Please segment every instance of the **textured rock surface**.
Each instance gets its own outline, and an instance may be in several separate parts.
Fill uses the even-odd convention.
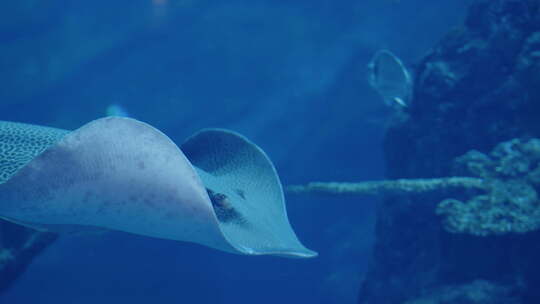
[[[513,139],[540,136],[540,105],[538,101],[540,97],[540,25],[539,2],[524,0],[491,0],[475,2],[471,7],[465,24],[447,35],[420,63],[417,70],[414,96],[408,118],[390,128],[386,137],[385,146],[388,178],[438,177],[451,175],[452,160],[470,150],[486,153],[501,142]],[[538,303],[540,299],[539,281],[540,232],[530,232],[526,234],[484,237],[450,233],[443,228],[441,219],[435,213],[436,204],[444,198],[438,194],[411,197],[399,196],[388,198],[379,206],[376,231],[376,244],[368,275],[361,288],[359,303],[403,303],[421,297],[424,291],[465,284],[481,278],[486,280],[514,285],[519,281],[524,286],[513,299],[519,303]],[[465,198],[465,193],[446,193],[444,197]]]
[[[458,233],[466,233],[479,236],[498,235],[513,233],[524,233],[540,229],[540,201],[538,197],[538,190],[540,186],[538,175],[540,171],[540,139],[523,140],[515,139],[498,144],[489,155],[473,150],[456,159],[457,171],[461,171],[466,175],[474,175],[480,177],[486,191],[476,195],[464,202],[454,199],[446,199],[437,206],[437,213],[444,216],[444,226],[447,231]]]

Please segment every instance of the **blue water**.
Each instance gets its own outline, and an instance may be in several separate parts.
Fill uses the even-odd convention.
[[[206,127],[222,127],[241,132],[262,147],[273,160],[284,185],[314,181],[356,181],[382,178],[384,171],[381,142],[385,127],[393,113],[367,85],[366,66],[372,54],[379,49],[388,48],[411,65],[450,29],[462,21],[468,1],[389,0],[349,1],[216,1],[162,0],[50,2],[22,1],[0,4],[0,81],[0,120],[18,121],[73,129],[104,115],[108,105],[119,104],[133,117],[157,127],[178,143],[197,130]],[[223,253],[197,245],[117,233],[64,236],[42,253],[6,293],[0,296],[0,303],[260,303],[355,303],[361,279],[365,273],[373,240],[374,207],[377,198],[333,198],[286,195],[289,218],[302,243],[320,253],[318,258],[301,260],[272,257],[248,257]]]

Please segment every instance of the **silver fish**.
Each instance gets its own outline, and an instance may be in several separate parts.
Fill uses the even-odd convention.
[[[413,82],[410,74],[400,59],[388,50],[377,51],[368,65],[368,79],[369,83],[379,94],[388,106],[408,107],[411,100]]]

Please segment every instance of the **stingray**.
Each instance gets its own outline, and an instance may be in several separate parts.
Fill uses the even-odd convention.
[[[0,122],[0,218],[36,229],[58,232],[87,231],[98,229],[121,231],[151,237],[196,243],[227,252],[250,255],[275,255],[289,257],[313,257],[317,254],[301,245],[288,220],[282,186],[274,166],[263,150],[238,133],[222,129],[205,129],[191,136],[179,148],[169,137],[150,125],[130,118],[108,117],[95,120],[74,131],[10,122]]]

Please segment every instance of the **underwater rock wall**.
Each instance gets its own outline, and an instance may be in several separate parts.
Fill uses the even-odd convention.
[[[464,25],[453,30],[432,49],[416,67],[414,97],[406,118],[389,128],[385,141],[385,148],[388,178],[425,178],[454,175],[454,160],[472,149],[486,154],[501,142],[540,136],[540,2],[525,0],[485,0],[472,3]],[[445,229],[442,216],[436,214],[437,203],[450,197],[462,200],[469,194],[462,191],[416,196],[389,196],[380,204],[377,212],[376,243],[369,271],[360,291],[359,303],[539,303],[540,293],[537,287],[540,282],[540,245],[540,231],[514,232],[495,235],[476,235]],[[473,301],[475,291],[483,299]]]

